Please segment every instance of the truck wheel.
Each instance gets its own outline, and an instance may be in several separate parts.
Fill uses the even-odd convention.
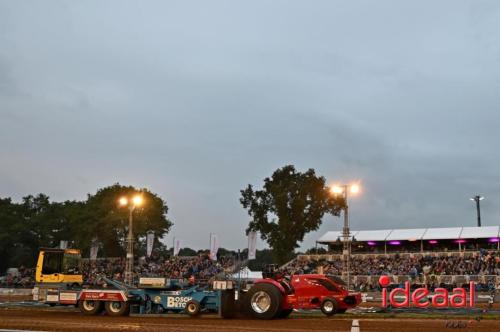
[[[283,302],[283,297],[280,291],[272,284],[260,283],[262,284],[257,284],[251,288],[246,296],[247,305],[246,306],[248,311],[254,318],[263,319],[272,319],[278,316]]]
[[[334,315],[337,311],[337,306],[338,308],[337,302],[335,299],[331,298],[325,298],[322,303],[321,305],[321,309],[322,313],[326,315],[326,316],[330,316]]]
[[[105,309],[108,315],[111,316],[121,316],[128,315],[129,313],[129,302],[115,301],[107,301],[109,302],[105,302]]]
[[[80,311],[85,315],[95,315],[101,312],[103,307],[103,303],[101,301],[87,300],[82,300],[84,301],[79,301],[78,306]]]
[[[283,311],[282,309],[278,316],[280,318],[287,318],[293,311],[293,309],[284,309]]]
[[[191,300],[187,302],[185,308],[185,312],[189,315],[193,317],[199,315],[200,311],[200,304],[199,302],[194,300]]]
[[[234,291],[226,290],[227,291],[222,291],[221,296],[221,308],[220,313],[223,318],[228,319],[233,318],[235,315],[235,304],[236,306],[234,295]]]

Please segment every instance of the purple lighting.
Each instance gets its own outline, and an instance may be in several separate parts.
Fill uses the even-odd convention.
[[[375,246],[376,244],[377,243],[373,241],[369,241],[366,243],[370,246]]]
[[[436,240],[430,240],[429,243],[432,244],[436,244],[439,242]]]
[[[490,237],[489,242],[493,243],[497,243],[500,242],[500,238],[491,238]]]
[[[466,240],[460,239],[458,240],[456,240],[455,243],[457,243],[462,244],[468,242]]]
[[[399,245],[402,243],[399,241],[389,241],[388,243],[391,245]]]

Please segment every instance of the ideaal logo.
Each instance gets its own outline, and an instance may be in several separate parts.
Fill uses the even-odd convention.
[[[178,296],[180,297],[174,297],[170,296],[168,297],[167,298],[167,307],[170,308],[185,308],[187,302],[191,300],[193,298],[191,297],[184,297]]]
[[[425,308],[431,305],[436,308],[441,308],[451,306],[456,308],[463,307],[474,307],[475,291],[474,281],[469,283],[470,294],[469,295],[469,300],[467,303],[467,291],[463,288],[454,288],[451,297],[447,290],[443,288],[436,288],[431,301],[430,301],[425,298],[432,293],[426,288],[418,288],[410,293],[410,283],[405,281],[405,288],[394,288],[389,294],[389,300],[388,297],[388,292],[387,288],[390,284],[391,280],[389,276],[381,276],[379,279],[379,284],[383,287],[382,294],[382,303],[383,307],[387,307],[387,303],[389,302],[391,306],[397,308],[410,307],[410,300],[415,307]],[[398,302],[395,300],[396,296],[403,296],[404,300],[402,302]]]

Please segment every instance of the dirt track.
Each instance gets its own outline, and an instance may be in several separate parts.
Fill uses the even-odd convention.
[[[309,317],[296,317],[292,315],[290,319],[269,321],[247,320],[224,320],[214,316],[209,316],[195,319],[183,316],[170,318],[162,317],[113,317],[105,316],[89,317],[73,311],[34,308],[20,309],[1,308],[0,313],[0,328],[21,329],[28,329],[42,331],[164,331],[187,332],[244,332],[267,331],[273,332],[350,331],[352,319],[344,318]],[[401,319],[397,318],[385,319],[368,319],[359,318],[361,331],[451,331],[456,329],[446,328],[446,319]],[[467,321],[462,319],[460,331],[500,331],[500,320]]]

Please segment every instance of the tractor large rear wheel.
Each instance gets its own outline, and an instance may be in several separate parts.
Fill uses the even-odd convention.
[[[263,284],[257,284],[250,289],[246,295],[246,309],[254,318],[261,319],[271,319],[276,318],[280,312],[283,301],[283,296],[277,287],[271,284],[261,283]]]
[[[221,308],[220,313],[223,318],[228,319],[232,318],[235,316],[236,310],[235,295],[234,290],[226,290],[221,292]]]

